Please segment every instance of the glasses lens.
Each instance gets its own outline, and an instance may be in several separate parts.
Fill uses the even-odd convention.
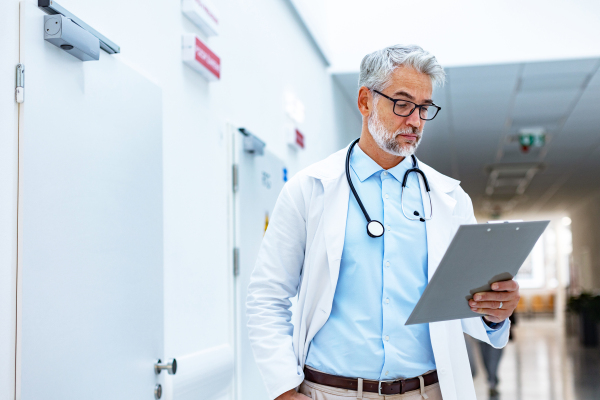
[[[420,117],[424,120],[430,120],[434,118],[438,112],[439,111],[439,107],[432,105],[428,105],[430,106],[424,106],[420,108]]]
[[[395,103],[394,113],[397,115],[402,116],[407,116],[411,114],[415,107],[415,104],[411,103],[412,102],[404,101],[400,100]]]

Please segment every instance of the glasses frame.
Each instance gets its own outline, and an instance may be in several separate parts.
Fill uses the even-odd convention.
[[[440,110],[441,112],[441,107],[440,107],[434,103],[420,105],[408,100],[400,99],[394,99],[376,90],[372,89],[372,91],[388,99],[394,103],[393,109],[393,113],[398,116],[405,117],[409,116],[419,107],[419,117],[421,120],[428,121],[433,120],[438,114]],[[395,106],[398,101],[401,101],[411,103],[415,106],[413,108],[407,115],[402,115],[395,112]],[[437,110],[433,117],[425,119],[426,118],[421,117],[420,113],[423,107],[428,107],[433,105]]]

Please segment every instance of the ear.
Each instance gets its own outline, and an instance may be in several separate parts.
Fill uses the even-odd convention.
[[[373,107],[373,99],[371,91],[367,87],[363,86],[359,89],[358,97],[358,101],[357,103],[359,111],[363,117],[368,117],[372,111]]]

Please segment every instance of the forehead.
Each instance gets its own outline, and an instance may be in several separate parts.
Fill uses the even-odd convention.
[[[432,88],[431,78],[427,74],[419,72],[411,67],[402,66],[395,69],[392,74],[386,92],[393,94],[400,91],[404,91],[412,95],[416,98],[427,99],[431,98]]]

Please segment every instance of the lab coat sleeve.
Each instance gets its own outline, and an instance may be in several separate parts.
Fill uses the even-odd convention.
[[[487,343],[496,348],[503,348],[508,342],[510,323],[509,319],[505,320],[502,326],[495,329],[490,328],[481,317],[465,318],[461,320],[463,331],[474,338]],[[469,196],[460,188],[460,200],[457,200],[457,205],[460,205],[462,215],[464,216],[465,224],[477,224],[473,209],[472,202]]]
[[[247,304],[247,325],[251,344],[256,362],[265,383],[270,399],[274,399],[283,393],[298,386],[302,383],[304,376],[298,364],[294,351],[292,338],[293,334],[293,326],[291,322],[290,299],[297,294],[298,287],[303,264],[306,238],[306,227],[304,215],[304,199],[300,184],[293,178],[284,187],[277,201],[259,251],[248,289]]]

